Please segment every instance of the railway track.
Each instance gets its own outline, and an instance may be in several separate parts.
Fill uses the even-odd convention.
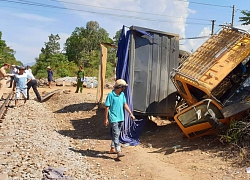
[[[13,90],[12,92],[8,94],[7,98],[3,101],[3,103],[0,108],[0,122],[1,124],[4,118],[5,113],[6,114],[8,106],[9,108],[10,106],[11,100],[15,99],[14,98]],[[55,90],[46,94],[43,96],[41,96],[41,102],[45,101],[46,100],[53,95],[60,92],[62,90],[58,89],[56,90]]]
[[[4,101],[0,108],[0,122],[2,123],[3,118],[4,120],[4,115],[6,112],[8,107],[9,107],[11,100],[12,98],[13,100],[13,92],[11,92]]]

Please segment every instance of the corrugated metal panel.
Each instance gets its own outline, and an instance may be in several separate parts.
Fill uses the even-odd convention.
[[[170,79],[170,73],[173,69],[177,67],[178,63],[179,49],[179,36],[176,34],[174,34],[138,27],[133,26],[129,29],[133,32],[131,33],[130,52],[130,74],[132,85],[131,83],[134,111],[142,113],[149,115],[161,115],[172,116],[173,110],[171,110],[171,113],[167,111],[171,108],[168,107],[169,103],[168,99],[166,99],[170,94],[176,91],[176,90]],[[153,38],[137,31],[145,31],[153,36]]]

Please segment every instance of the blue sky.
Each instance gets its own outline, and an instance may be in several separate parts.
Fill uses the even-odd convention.
[[[35,62],[35,58],[38,57],[41,49],[48,40],[49,34],[59,34],[62,48],[65,40],[69,37],[76,27],[85,27],[88,21],[97,21],[102,28],[106,29],[112,39],[117,30],[118,30],[124,25],[129,27],[133,25],[179,34],[181,38],[191,38],[201,36],[208,36],[211,32],[211,20],[215,20],[215,32],[219,30],[219,25],[227,23],[231,23],[232,17],[232,7],[234,4],[236,8],[234,22],[234,26],[243,28],[247,30],[250,29],[250,26],[240,26],[239,17],[241,15],[240,10],[250,10],[250,1],[246,0],[222,0],[218,1],[212,0],[195,0],[191,1],[181,0],[95,0],[88,1],[82,0],[0,0],[0,30],[3,34],[2,39],[6,41],[7,45],[16,51],[15,57],[25,64],[31,62]],[[197,49],[206,39],[186,39],[180,40],[180,49],[189,51]]]

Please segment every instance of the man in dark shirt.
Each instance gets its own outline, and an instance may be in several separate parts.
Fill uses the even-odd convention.
[[[80,93],[82,93],[84,78],[84,73],[83,68],[84,67],[80,66],[78,71],[77,74],[77,87],[75,93],[79,93],[78,92],[80,88]]]

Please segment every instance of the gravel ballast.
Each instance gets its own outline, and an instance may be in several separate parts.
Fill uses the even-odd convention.
[[[0,177],[2,176],[8,179],[40,179],[43,177],[42,172],[43,168],[51,167],[63,169],[65,172],[65,176],[75,177],[73,179],[107,179],[101,175],[100,171],[93,162],[88,162],[87,157],[80,153],[77,153],[72,150],[71,144],[72,138],[62,135],[57,132],[57,122],[54,116],[54,113],[44,106],[46,105],[32,100],[28,100],[25,106],[21,100],[17,109],[9,108],[4,120],[1,124],[1,129],[0,140],[1,146],[0,157]]]

